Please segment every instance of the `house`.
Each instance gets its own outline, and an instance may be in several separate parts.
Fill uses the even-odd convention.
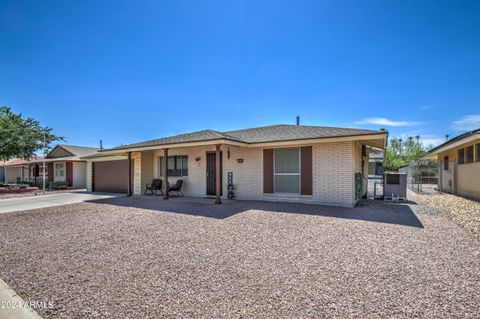
[[[0,164],[0,183],[5,183],[5,174],[4,161],[1,161]]]
[[[153,178],[167,179],[171,185],[179,179],[183,180],[183,193],[192,196],[214,196],[218,204],[228,193],[228,182],[233,183],[235,196],[239,199],[290,201],[336,205],[352,207],[367,190],[368,151],[375,149],[385,150],[388,133],[384,131],[358,129],[292,125],[274,125],[224,132],[209,130],[200,131],[131,144],[103,150],[96,154],[81,158],[87,160],[87,191],[121,191],[131,195],[138,195],[144,193],[146,183],[151,183]]]
[[[34,156],[33,158],[27,159],[14,158],[3,162],[2,164],[4,168],[4,177],[5,183],[16,183],[20,181],[25,181],[30,179],[30,176],[36,174],[33,170],[34,164],[37,161],[41,160],[43,157]]]
[[[66,145],[57,145],[46,155],[44,160],[42,157],[35,157],[28,160],[19,159],[15,159],[6,164],[6,177],[8,183],[14,183],[18,181],[40,181],[43,177],[43,166],[45,162],[45,174],[48,182],[65,182],[68,186],[76,188],[86,188],[86,161],[79,158],[97,153],[97,148],[80,146]]]
[[[439,161],[438,170],[438,188],[443,191],[454,193],[473,198],[480,199],[480,129],[476,129],[451,139],[444,143],[434,148],[424,155],[423,159],[431,159]]]

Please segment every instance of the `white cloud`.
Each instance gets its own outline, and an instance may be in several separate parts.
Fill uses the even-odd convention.
[[[420,137],[420,139],[421,143],[425,146],[431,146],[435,147],[445,142],[447,138],[443,137],[436,137],[432,136],[430,137],[426,137],[424,138]]]
[[[468,116],[464,116],[460,119],[452,122],[451,127],[453,129],[459,131],[469,131],[474,130],[480,128],[480,115],[466,115]]]
[[[415,126],[420,124],[420,122],[410,121],[398,121],[390,120],[386,118],[376,117],[372,117],[374,118],[370,118],[364,119],[360,121],[354,122],[357,124],[370,124],[384,126],[400,127],[405,126]]]

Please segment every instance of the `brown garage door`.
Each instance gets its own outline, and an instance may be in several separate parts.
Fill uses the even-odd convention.
[[[128,160],[115,160],[117,161],[94,162],[92,167],[93,169],[93,191],[98,192],[109,192],[128,193]],[[132,174],[133,177],[133,171]]]

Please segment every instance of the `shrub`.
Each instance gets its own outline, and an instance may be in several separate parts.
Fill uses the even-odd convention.
[[[67,184],[64,182],[50,182],[49,185],[49,189],[55,190],[66,189],[67,189]]]
[[[25,189],[29,187],[29,184],[23,183],[19,183],[18,182],[17,187],[21,189]]]
[[[17,182],[17,185],[20,184],[25,184],[31,187],[34,186],[35,186],[35,182],[29,181],[21,181]]]

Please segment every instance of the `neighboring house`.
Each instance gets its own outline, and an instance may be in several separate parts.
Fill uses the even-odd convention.
[[[1,162],[0,163],[0,181],[1,183],[5,183],[5,171],[4,164],[5,162],[3,161]]]
[[[29,159],[25,159],[15,158],[3,162],[5,183],[16,183],[20,181],[25,181],[30,179],[30,174],[35,174],[34,170],[36,166],[35,163],[44,157],[33,157]]]
[[[365,194],[367,189],[368,153],[373,149],[385,150],[388,133],[383,131],[357,129],[291,125],[275,125],[271,126],[224,132],[207,130],[184,134],[102,150],[97,154],[82,158],[87,160],[87,191],[121,191],[130,194],[143,194],[146,183],[151,183],[153,178],[160,178],[164,180],[166,175],[171,185],[181,178],[184,182],[182,192],[187,195],[204,197],[214,195],[219,204],[221,196],[226,198],[229,174],[233,179],[235,198],[243,199],[292,201],[327,204],[353,207],[358,199],[358,190]],[[168,170],[163,158],[168,158]],[[363,173],[360,177],[354,173]]]
[[[78,188],[86,188],[86,161],[79,158],[97,153],[97,148],[69,145],[58,145],[45,156],[45,160],[39,157],[28,160],[17,159],[11,163],[6,165],[6,170],[7,182],[12,183],[19,181],[30,181],[41,180],[43,176],[43,166],[45,161],[45,173],[46,177],[49,182],[65,182],[68,186]]]
[[[429,151],[422,159],[431,159],[438,160],[438,188],[443,191],[454,193],[478,199],[480,199],[480,128],[455,137]]]

